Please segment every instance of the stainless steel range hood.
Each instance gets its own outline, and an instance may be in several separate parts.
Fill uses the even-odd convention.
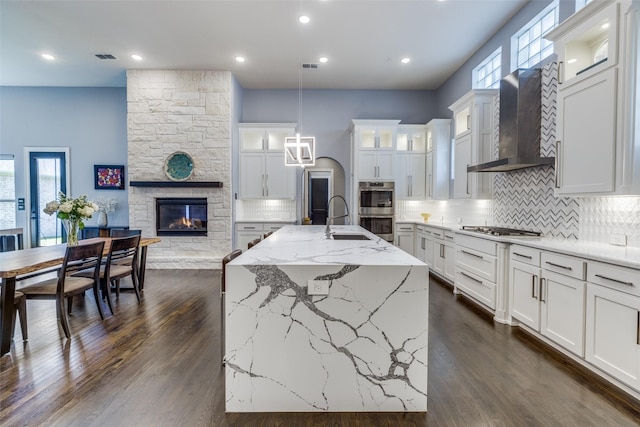
[[[539,166],[553,165],[556,159],[552,157],[540,157],[541,125],[541,69],[518,69],[501,80],[500,85],[499,151],[499,159],[478,165],[468,166],[467,172],[505,172]]]

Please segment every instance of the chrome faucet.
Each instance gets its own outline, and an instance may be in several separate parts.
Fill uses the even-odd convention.
[[[349,217],[349,210],[348,205],[346,201],[343,196],[339,195],[334,195],[329,199],[328,203],[327,212],[327,216],[325,232],[326,239],[331,239],[331,234],[330,225],[332,221],[338,218]],[[339,198],[343,200],[345,207],[346,211],[346,215],[334,216],[336,217],[331,216],[331,203],[335,198]]]

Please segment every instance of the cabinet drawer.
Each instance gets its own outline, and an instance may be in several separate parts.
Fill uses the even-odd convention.
[[[492,256],[497,256],[497,243],[493,241],[485,239],[472,237],[464,234],[458,234],[456,242],[459,246],[463,246]]]
[[[640,270],[633,269],[600,262],[588,262],[587,273],[587,280],[592,283],[604,286],[634,295],[640,296]]]
[[[263,224],[261,223],[236,223],[236,229],[239,231],[256,231],[254,230],[262,231],[263,229]]]
[[[540,261],[541,255],[539,250],[523,246],[513,245],[510,249],[510,255],[511,259],[515,260],[531,265],[540,267]]]
[[[583,259],[547,252],[541,252],[541,268],[581,280],[586,280],[586,263]]]
[[[419,232],[424,232],[422,233],[428,232],[428,228],[426,226],[420,225],[416,225],[416,231]]]
[[[456,272],[455,286],[470,296],[493,310],[496,308],[496,287],[495,283],[475,277],[474,275],[457,269]]]
[[[396,230],[398,231],[413,232],[415,226],[412,224],[396,224]]]
[[[427,228],[427,232],[430,232],[434,237],[443,239],[444,237],[444,231],[443,229],[431,228]]]
[[[263,229],[267,231],[275,231],[287,225],[291,225],[287,223],[266,223],[264,224],[263,225]]]
[[[456,262],[459,267],[468,271],[481,278],[494,282],[496,282],[497,270],[497,258],[469,248],[458,246],[456,254]]]
[[[445,231],[444,234],[444,238],[445,242],[451,243],[455,243],[455,233],[451,231]]]

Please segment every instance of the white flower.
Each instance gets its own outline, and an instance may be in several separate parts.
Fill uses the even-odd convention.
[[[91,217],[94,212],[95,212],[93,208],[90,206],[87,206],[80,208],[78,211],[80,215],[87,217]]]
[[[48,215],[52,215],[54,213],[58,210],[60,205],[59,204],[57,201],[52,201],[48,203],[47,202],[46,208],[45,206],[44,212],[48,214]]]
[[[73,207],[73,202],[69,201],[67,201],[61,204],[60,203],[59,210],[60,212],[69,213],[72,211]]]

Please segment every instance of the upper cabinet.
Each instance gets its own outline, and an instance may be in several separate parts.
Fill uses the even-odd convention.
[[[396,186],[395,187],[396,199],[415,200],[424,200],[426,197],[426,169],[427,129],[426,125],[400,125],[397,130],[396,172],[395,175]]]
[[[426,195],[427,199],[440,200],[445,200],[449,198],[450,167],[450,137],[451,119],[432,119],[426,126],[426,150],[427,154],[426,165]]]
[[[454,185],[453,198],[468,198],[479,199],[492,198],[491,174],[483,173],[467,173],[468,166],[487,162],[493,160],[493,143],[495,136],[495,120],[494,97],[498,95],[498,89],[477,89],[469,92],[448,108],[453,112],[454,122]]]
[[[640,22],[638,5],[631,1],[606,0],[590,3],[544,37],[554,42],[554,49],[558,57],[558,79],[556,133],[556,192],[560,195],[611,195],[640,194],[640,151],[636,133],[638,121],[637,102],[637,89],[640,78],[638,67],[638,49]]]
[[[396,143],[396,133],[399,120],[353,120],[351,127],[352,146],[353,150],[352,167],[355,189],[360,181],[394,181],[394,170]]]
[[[295,168],[284,166],[284,144],[285,138],[295,135],[295,124],[239,124],[239,131],[240,144],[239,195],[241,199],[294,199],[296,195],[295,174]]]

